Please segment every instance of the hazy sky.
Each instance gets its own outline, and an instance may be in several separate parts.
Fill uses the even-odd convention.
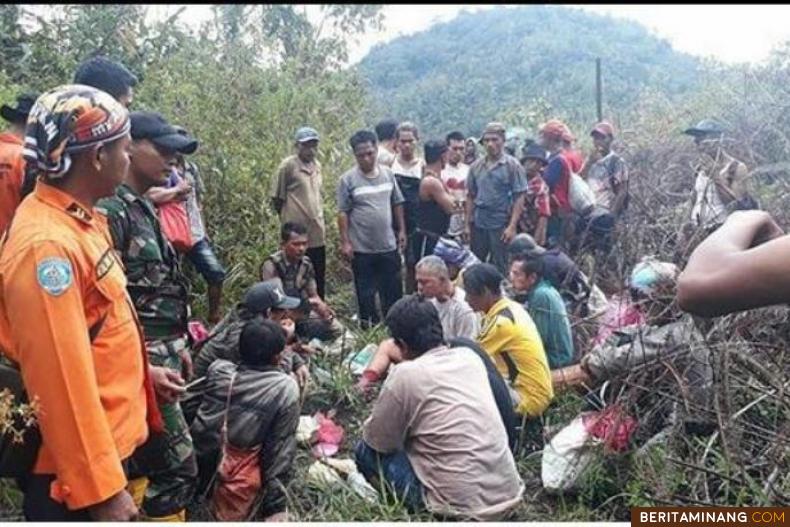
[[[711,56],[726,62],[757,62],[766,58],[772,47],[790,38],[790,6],[781,5],[577,5],[570,4],[566,6],[638,21],[659,36],[668,39],[675,49],[701,56]],[[436,22],[449,20],[464,9],[474,11],[491,8],[495,6],[470,4],[466,5],[388,5],[384,7],[385,21],[385,30],[365,35],[351,50],[352,64],[362,58],[374,44],[390,40],[400,35],[412,33],[426,29]],[[190,5],[183,19],[198,22],[208,19],[211,15],[209,5]],[[158,17],[177,9],[180,5],[150,6],[151,15]],[[308,6],[308,12],[317,6]]]

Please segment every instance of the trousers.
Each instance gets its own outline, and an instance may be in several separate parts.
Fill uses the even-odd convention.
[[[354,277],[360,323],[364,325],[376,325],[382,320],[376,309],[376,294],[378,294],[384,316],[391,306],[403,296],[403,287],[401,275],[401,262],[399,252],[395,250],[387,253],[354,253],[352,261],[352,270]]]

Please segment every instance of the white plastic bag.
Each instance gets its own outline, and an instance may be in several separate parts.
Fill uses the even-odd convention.
[[[571,208],[576,214],[585,215],[593,209],[596,203],[595,194],[584,179],[576,173],[572,173],[569,186],[569,197]]]
[[[568,425],[555,435],[549,443],[544,448],[542,456],[541,478],[544,487],[547,491],[560,492],[566,492],[575,489],[579,482],[583,473],[593,459],[595,451],[600,442],[589,434],[583,422],[584,414],[578,416]]]

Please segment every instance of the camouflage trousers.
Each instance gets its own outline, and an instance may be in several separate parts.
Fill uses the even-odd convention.
[[[192,438],[179,402],[165,404],[160,402],[159,407],[164,423],[165,432],[162,438],[149,440],[152,444],[137,450],[133,458],[132,469],[135,476],[145,476],[150,480],[143,500],[143,510],[146,516],[153,518],[171,515],[184,509],[193,497],[197,482],[197,463]],[[166,367],[181,372],[183,362],[179,354],[188,347],[185,338],[170,340],[155,340],[146,342],[150,365]]]

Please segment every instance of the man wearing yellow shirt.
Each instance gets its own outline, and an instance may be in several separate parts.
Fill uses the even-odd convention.
[[[517,412],[532,418],[538,418],[548,406],[554,396],[548,362],[538,330],[529,315],[522,306],[502,296],[501,285],[504,278],[492,264],[476,264],[465,270],[463,278],[467,301],[473,310],[484,313],[478,342],[494,361],[498,370],[509,384]]]

